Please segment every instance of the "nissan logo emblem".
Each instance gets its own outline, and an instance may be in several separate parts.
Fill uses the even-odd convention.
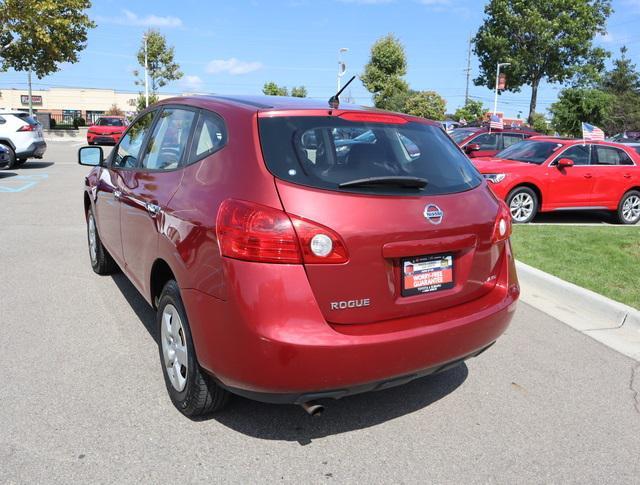
[[[433,224],[439,224],[443,221],[444,213],[436,204],[428,204],[425,208],[423,214],[426,219]]]

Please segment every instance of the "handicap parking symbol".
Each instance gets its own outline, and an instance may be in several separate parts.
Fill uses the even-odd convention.
[[[13,176],[15,177],[0,178],[0,193],[15,193],[27,190],[33,187],[43,180],[48,178],[48,173],[40,173],[42,174],[25,175]]]

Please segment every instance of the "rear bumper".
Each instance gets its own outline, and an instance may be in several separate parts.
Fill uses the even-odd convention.
[[[46,150],[47,146],[45,141],[37,141],[32,143],[24,150],[16,152],[16,158],[42,158]]]
[[[298,403],[324,397],[338,398],[351,394],[390,387],[439,371],[480,353],[489,346],[505,331],[515,311],[519,290],[513,259],[509,247],[495,288],[481,298],[444,310],[412,317],[367,324],[345,325],[330,325],[324,319],[315,301],[303,268],[295,265],[270,265],[267,272],[261,264],[229,260],[226,268],[231,288],[229,300],[223,301],[194,290],[182,289],[199,363],[225,387],[236,393],[262,401]]]

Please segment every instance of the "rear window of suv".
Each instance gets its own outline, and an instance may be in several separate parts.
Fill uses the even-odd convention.
[[[429,195],[446,194],[465,191],[478,186],[482,180],[481,176],[462,152],[439,127],[415,122],[399,124],[352,121],[333,116],[320,117],[303,116],[260,118],[259,124],[262,149],[267,167],[278,178],[295,183],[318,188],[348,192],[402,195]],[[352,182],[368,178],[393,179],[418,179],[428,181],[424,187],[407,187],[392,182],[371,186],[348,185]]]
[[[39,124],[36,120],[27,113],[20,113],[18,114],[14,114],[16,117],[32,126]]]

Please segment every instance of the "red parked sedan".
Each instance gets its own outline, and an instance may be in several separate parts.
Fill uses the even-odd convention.
[[[87,133],[87,141],[89,145],[98,144],[114,144],[118,142],[123,133],[126,128],[126,123],[124,117],[112,116],[99,117],[94,125],[90,126]]]
[[[580,140],[545,137],[536,137],[505,149],[492,159],[474,159],[473,163],[489,181],[491,187],[498,197],[506,201],[514,221],[523,223],[531,221],[538,212],[567,210],[600,209],[615,211],[620,223],[633,224],[640,222],[640,156],[631,146],[606,142],[584,142]]]
[[[286,98],[181,97],[163,101],[145,111],[135,120],[106,160],[100,147],[83,147],[79,154],[79,163],[95,166],[86,178],[84,197],[91,265],[98,275],[120,268],[157,312],[160,359],[168,392],[175,406],[185,415],[195,416],[222,408],[229,392],[264,401],[303,404],[309,413],[321,408],[312,401],[386,388],[453,366],[484,351],[504,332],[514,313],[519,290],[510,243],[510,217],[506,206],[492,194],[483,178],[437,124],[418,118],[350,106],[336,108],[317,101]],[[337,145],[337,133],[349,133],[354,139],[367,132],[366,141]]]
[[[484,127],[462,127],[453,130],[450,135],[459,146],[464,150],[468,157],[472,158],[493,156],[502,150],[525,139],[539,134],[531,130],[516,128],[506,128],[502,130],[489,129]]]

